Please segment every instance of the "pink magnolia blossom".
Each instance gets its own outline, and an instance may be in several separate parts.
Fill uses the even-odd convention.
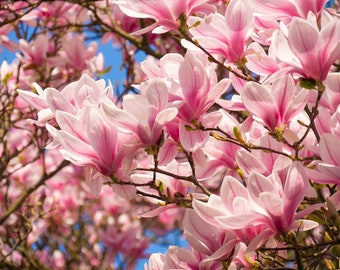
[[[22,39],[19,40],[19,48],[22,52],[24,56],[22,58],[23,62],[27,65],[33,64],[37,66],[41,66],[46,59],[48,50],[49,43],[49,39],[47,35],[43,34],[41,34],[34,40],[34,44],[29,44],[26,40]]]
[[[199,60],[193,53],[187,53],[179,69],[179,81],[182,93],[180,93],[183,103],[179,110],[179,139],[184,148],[193,152],[203,145],[207,140],[209,135],[208,132],[203,132],[199,130],[187,130],[187,126],[195,125],[195,122],[204,124],[202,126],[207,126],[215,124],[220,120],[220,113],[205,114],[208,110],[227,90],[230,84],[230,79],[223,79],[217,83],[216,73],[211,67],[208,69],[204,67],[204,62]]]
[[[75,115],[77,111],[87,104],[90,103],[99,107],[100,100],[105,97],[113,101],[113,92],[112,85],[105,87],[105,80],[100,80],[96,81],[85,73],[78,81],[70,83],[62,90],[60,92],[54,88],[50,88],[42,89],[38,84],[34,83],[33,85],[37,93],[26,90],[17,90],[21,98],[28,104],[39,111],[38,114],[38,124],[43,124],[54,117],[57,110],[64,111]]]
[[[166,81],[172,82],[179,83],[179,68],[181,63],[183,62],[184,58],[181,54],[175,53],[166,54],[156,62],[155,58],[148,58],[141,63],[141,68],[145,75],[150,79],[159,78],[164,78],[168,80]]]
[[[278,78],[269,85],[263,84],[262,85],[254,82],[249,82],[246,84],[241,96],[245,106],[253,115],[254,119],[262,124],[272,131],[278,128],[282,130],[288,125],[291,119],[302,111],[307,102],[308,94],[307,90],[298,90],[295,85],[293,78],[288,75]]]
[[[144,33],[152,29],[153,29],[153,33],[158,33],[158,34],[166,32],[170,30],[177,30],[180,26],[180,17],[183,13],[186,17],[195,13],[201,13],[208,14],[214,12],[215,10],[214,6],[209,4],[207,0],[159,0],[127,0],[123,1],[114,1],[119,5],[121,9],[126,15],[137,18],[151,18],[157,21],[150,26],[144,29],[138,33]]]
[[[177,108],[168,104],[168,91],[164,82],[160,80],[155,80],[141,89],[141,95],[126,95],[123,100],[122,105],[123,109],[117,108],[114,103],[107,99],[104,99],[102,103],[103,109],[111,121],[114,122],[117,127],[126,132],[129,132],[137,136],[141,143],[146,147],[155,146],[159,144],[162,136],[162,131],[166,124],[175,118],[178,112]]]
[[[278,154],[270,152],[258,151],[249,152],[244,149],[240,149],[237,153],[236,160],[236,164],[237,162],[239,168],[242,172],[242,175],[249,176],[251,172],[257,172],[265,176],[269,176],[273,171],[275,163],[278,157]],[[264,135],[258,139],[253,141],[253,143],[261,147],[275,150],[278,152],[282,152],[286,151],[281,143],[278,142],[273,138],[269,135]]]
[[[183,220],[184,234],[186,238],[190,244],[193,248],[201,253],[209,256],[210,257],[203,260],[206,262],[211,261],[215,261],[222,258],[228,258],[232,249],[238,244],[239,240],[231,233],[223,229],[212,226],[204,220],[193,210],[187,209]]]
[[[288,0],[283,2],[272,0],[260,1],[262,0],[256,0],[252,2],[252,6],[256,11],[266,15],[272,17],[272,20],[276,19],[277,20],[282,20],[288,22],[294,17],[299,17],[305,19],[307,18],[309,11],[317,15],[322,11],[327,0]]]
[[[148,265],[145,266],[144,270],[163,269],[215,269],[213,270],[222,269],[222,265],[221,260],[227,260],[234,248],[237,248],[238,241],[233,234],[222,229],[211,226],[202,219],[192,210],[187,210],[183,223],[185,230],[184,234],[188,237],[188,240],[192,247],[188,249],[171,246],[165,255],[157,254],[151,255]]]
[[[236,161],[236,156],[240,148],[240,147],[234,144],[226,142],[222,143],[214,138],[211,137],[202,148],[201,147],[204,156],[203,161],[198,165],[196,169],[196,173],[197,177],[201,180],[206,179],[210,179],[205,183],[208,185],[219,185],[220,181],[215,182],[212,178],[223,178],[225,174],[235,175],[238,165]],[[233,130],[236,126],[236,128],[240,129],[240,125],[234,117],[223,110],[221,112],[222,116],[221,120],[218,125],[221,130],[223,130],[229,134],[233,134]]]
[[[127,171],[131,162],[131,153],[127,145],[129,141],[129,136],[119,134],[116,128],[112,123],[108,121],[103,111],[99,110],[95,105],[90,104],[86,106],[75,115],[73,115],[66,111],[56,111],[56,121],[60,128],[60,131],[48,124],[46,126],[49,131],[55,140],[54,145],[57,145],[59,150],[63,155],[65,159],[70,160],[74,164],[82,166],[90,166],[102,174],[107,176],[114,173],[116,177],[128,177]]]
[[[251,33],[251,37],[256,43],[257,44],[266,45],[270,45],[271,43],[271,39],[273,32],[277,29],[279,29],[279,22],[274,20],[271,16],[266,15],[262,16],[259,14],[253,14],[254,16],[254,27],[252,35]],[[255,10],[256,7],[253,6]]]
[[[14,127],[4,131],[0,151],[0,161],[12,158],[3,168],[0,189],[0,216],[8,211],[26,191],[52,173],[64,159],[74,164],[65,167],[26,198],[26,202],[0,226],[0,235],[6,235],[0,243],[0,252],[14,268],[32,262],[18,252],[30,252],[33,261],[54,269],[73,268],[114,268],[115,257],[120,256],[127,269],[134,269],[135,259],[143,257],[149,242],[142,233],[154,228],[159,232],[180,227],[190,246],[185,248],[171,246],[165,254],[153,254],[144,269],[222,269],[224,260],[230,270],[266,267],[266,251],[255,249],[263,247],[272,249],[274,260],[290,261],[294,254],[286,251],[292,243],[299,250],[303,244],[322,249],[324,238],[316,234],[333,227],[305,219],[315,209],[318,215],[327,212],[332,219],[340,208],[340,155],[337,150],[340,137],[340,80],[338,65],[340,54],[340,24],[335,12],[330,14],[324,8],[325,0],[148,0],[127,0],[97,1],[85,6],[56,1],[51,3],[32,0],[32,5],[38,5],[33,13],[25,1],[1,4],[0,19],[13,20],[18,34],[28,25],[37,27],[30,43],[21,39],[19,61],[12,66],[2,63],[0,73],[0,111],[6,115],[5,126],[13,121]],[[103,69],[104,57],[97,53],[97,43],[84,44],[86,31],[81,35],[67,24],[95,26],[98,21],[106,25],[104,41],[111,37],[123,47],[132,71],[145,73],[135,77],[128,75],[128,84],[133,79],[140,94],[124,93],[122,104],[117,104],[112,86],[85,75],[62,89],[61,85],[83,73],[92,74]],[[132,38],[126,45],[123,30],[128,34],[146,34],[137,39],[153,51],[164,56],[158,60],[150,57],[135,71],[133,54],[137,45]],[[40,127],[30,126],[18,117],[35,113],[21,105],[24,101],[38,111],[38,125],[46,127],[51,142],[43,153],[40,148],[47,137]],[[191,37],[216,58],[212,58],[176,38],[187,30]],[[27,242],[10,227],[21,223],[33,223]],[[323,89],[308,91],[297,85],[300,76]],[[31,91],[18,90],[19,99],[12,88],[29,88],[34,77],[51,86],[45,89],[34,83]],[[0,43],[7,44],[6,36],[12,28],[5,25],[0,31]],[[79,265],[75,266],[70,250],[78,250]],[[78,224],[81,239],[89,240],[79,249],[77,238]],[[230,72],[229,68],[238,73],[255,79],[249,82]],[[138,218],[156,217],[156,222],[142,222]],[[299,232],[317,228],[312,239],[308,234]],[[150,23],[150,19],[155,21],[152,25],[138,31],[141,25]],[[14,112],[8,118],[7,101]],[[309,204],[326,197],[326,203]],[[8,8],[24,7],[12,14]],[[302,252],[302,264],[309,255]],[[228,93],[230,87],[239,94]],[[226,60],[227,69],[221,65]],[[103,181],[109,183],[102,189]]]
[[[291,72],[296,72],[307,78],[311,78],[320,81],[324,81],[326,78],[331,66],[340,56],[340,22],[337,20],[331,20],[324,12],[323,16],[326,18],[322,22],[321,29],[320,31],[314,18],[311,14],[308,21],[300,18],[294,18],[288,27],[288,34],[285,36],[281,31],[276,31],[273,35],[272,45],[278,59],[283,62],[291,66]]]
[[[170,246],[167,251],[165,255],[158,253],[154,253],[150,256],[149,261],[147,265],[145,265],[144,270],[167,269],[179,269],[184,270],[201,269],[205,269],[218,270],[223,269],[220,261],[214,260],[209,260],[209,257],[196,251],[194,248],[188,249],[182,248],[175,246]],[[232,246],[226,248],[229,248],[232,250]]]
[[[25,15],[20,19],[29,25],[36,27],[37,25],[37,21],[41,20],[43,24],[47,25],[51,27],[56,25],[60,26],[64,26],[71,22],[74,23],[78,23],[86,21],[88,19],[88,15],[85,9],[78,5],[62,1],[55,1],[48,3],[43,3],[29,13]]]
[[[264,234],[269,236],[272,233],[268,231],[268,227],[262,224],[266,223],[264,218],[260,214],[256,212],[255,207],[250,200],[250,197],[246,189],[238,180],[230,176],[224,178],[222,183],[220,196],[214,194],[209,197],[209,201],[206,203],[194,200],[193,205],[194,209],[199,216],[213,226],[214,226],[231,231],[244,243],[249,244],[259,235],[263,235]],[[230,219],[226,222],[221,220]]]
[[[279,77],[281,73],[284,73],[285,69],[286,65],[281,63],[277,63],[275,60],[275,56],[272,52],[272,47],[269,47],[267,54],[261,45],[254,42],[249,45],[248,49],[254,52],[247,55],[246,58],[247,59],[246,66],[248,69],[260,76],[260,82],[264,81],[269,77],[274,74],[278,74]],[[284,70],[283,72],[282,71],[279,70]]]
[[[192,27],[189,32],[193,35],[193,39],[197,41],[200,45],[212,54],[218,54],[224,56],[228,62],[234,63],[243,58],[245,54],[247,41],[251,34],[253,25],[251,8],[247,4],[247,0],[231,0],[228,4],[226,12],[224,16],[218,13],[212,14],[204,18],[196,17],[189,17],[188,22],[189,26],[194,25],[198,22],[198,26]]]
[[[74,35],[64,39],[62,47],[63,49],[59,51],[58,56],[50,59],[51,65],[56,65],[65,68],[65,67],[69,68],[73,68],[75,71],[82,72],[86,70],[91,70],[96,55],[98,46],[96,42],[91,42],[86,48],[85,46],[83,37],[79,35]]]
[[[193,203],[194,209],[200,216],[211,224],[232,231],[238,235],[243,241],[249,240],[251,248],[266,240],[270,235],[286,232],[290,230],[307,230],[314,227],[317,223],[301,219],[306,214],[305,211],[296,214],[297,210],[306,193],[308,182],[301,164],[285,159],[281,158],[276,161],[275,169],[270,176],[266,177],[256,172],[251,172],[246,181],[247,187],[243,186],[238,180],[228,175],[222,183],[220,196],[214,195],[210,196],[208,203],[204,203],[196,200]]]

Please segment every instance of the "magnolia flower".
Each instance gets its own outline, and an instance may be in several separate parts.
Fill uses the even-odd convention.
[[[37,83],[33,83],[36,93],[30,92],[32,91],[18,89],[17,91],[20,97],[28,104],[39,111],[38,114],[38,120],[34,123],[41,125],[54,117],[57,110],[67,112],[75,115],[78,110],[88,103],[95,104],[98,108],[101,98],[106,97],[111,100],[113,99],[113,91],[112,86],[105,87],[105,80],[100,80],[96,81],[87,74],[83,74],[81,78],[78,81],[68,84],[61,92],[54,88],[50,88],[42,89]]]
[[[263,0],[253,0],[252,3],[252,7],[257,11],[268,16],[268,15],[278,20],[280,19],[286,21],[294,17],[307,18],[309,12],[313,12],[314,14],[318,15],[318,13],[322,11],[327,0],[287,0],[283,2],[279,1],[271,0],[261,1]]]
[[[279,158],[276,162],[273,172],[270,176],[266,177],[257,172],[251,172],[246,180],[246,186],[242,185],[238,180],[231,176],[227,176],[222,183],[220,195],[211,195],[207,203],[196,200],[193,203],[194,210],[205,220],[211,224],[218,227],[233,231],[238,237],[244,241],[249,241],[249,246],[253,248],[267,240],[272,234],[288,232],[290,230],[307,230],[319,225],[315,222],[302,219],[308,210],[297,213],[298,208],[306,193],[308,182],[301,164],[285,158]]]
[[[44,34],[38,35],[34,41],[34,44],[29,44],[26,40],[22,39],[19,40],[19,48],[22,52],[24,56],[19,58],[21,58],[27,65],[33,64],[37,66],[41,66],[46,59],[47,56],[49,39],[47,35]]]
[[[221,81],[217,82],[216,74],[212,67],[207,68],[201,60],[192,53],[187,53],[179,68],[179,80],[181,91],[181,99],[183,103],[179,109],[179,138],[183,147],[188,150],[194,152],[206,142],[209,136],[208,132],[204,132],[200,130],[187,130],[187,126],[191,126],[195,122],[199,123],[200,122],[207,125],[218,122],[221,116],[218,112],[207,114],[208,109],[226,92],[230,84],[230,79],[222,79]]]
[[[324,81],[333,63],[340,58],[340,21],[331,19],[324,13],[321,15],[325,18],[321,21],[323,22],[320,31],[315,18],[311,13],[308,21],[300,18],[294,17],[288,27],[288,35],[285,36],[282,32],[278,31],[274,32],[273,36],[272,45],[273,50],[275,50],[277,59],[291,66],[291,72],[296,72],[307,78],[311,78],[318,81]]]
[[[140,142],[146,147],[159,145],[161,139],[162,131],[166,124],[175,118],[178,112],[176,107],[168,105],[168,91],[164,82],[160,80],[154,80],[144,88],[141,89],[141,95],[136,95],[130,94],[125,96],[122,103],[123,109],[120,109],[114,105],[115,104],[108,99],[103,99],[102,104],[103,110],[107,116],[117,127],[123,131],[131,133],[137,136]]]
[[[246,47],[246,43],[252,32],[253,24],[251,8],[247,4],[247,0],[231,0],[228,5],[224,16],[218,13],[211,14],[203,18],[191,16],[188,20],[188,25],[190,26],[198,24],[190,29],[190,33],[193,35],[193,39],[197,41],[200,45],[212,54],[218,54],[223,56],[230,62],[235,63],[239,60],[244,57]]]
[[[87,105],[74,115],[65,111],[56,111],[56,122],[59,126],[59,130],[46,123],[46,127],[54,139],[48,148],[54,148],[58,149],[65,159],[70,161],[74,164],[80,166],[85,166],[91,168],[87,173],[87,180],[93,193],[97,195],[100,190],[103,178],[107,176],[112,176],[123,181],[129,179],[129,172],[135,148],[130,142],[131,137],[124,134],[120,134],[117,129],[106,117],[103,111],[92,104]],[[134,195],[134,187],[118,187],[120,195],[130,198]]]
[[[297,91],[293,78],[289,74],[276,79],[270,84],[259,84],[255,82],[248,82],[245,86],[241,94],[244,105],[248,111],[252,113],[254,119],[262,124],[272,131],[276,128],[284,129],[285,126],[289,125],[290,120],[301,112],[307,103],[308,93],[306,90]]]
[[[141,34],[153,29],[152,33],[157,33],[159,34],[164,33],[170,30],[177,30],[180,26],[180,16],[183,15],[187,17],[193,14],[198,12],[206,14],[210,13],[215,12],[215,7],[207,2],[210,2],[207,0],[124,0],[116,0],[115,3],[119,5],[122,11],[127,15],[131,17],[140,18],[151,18],[157,21],[154,24],[135,33]]]

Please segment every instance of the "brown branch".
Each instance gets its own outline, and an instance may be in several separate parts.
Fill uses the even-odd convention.
[[[67,161],[63,161],[53,172],[49,173],[44,173],[44,174],[38,182],[33,186],[23,191],[21,195],[17,201],[13,203],[9,209],[5,212],[3,214],[0,219],[0,225],[1,225],[6,221],[8,217],[21,207],[23,203],[30,195],[32,193],[41,186],[49,179],[55,175],[62,169],[68,165],[71,164]]]
[[[0,5],[2,11],[6,11],[5,10],[11,13],[14,17],[11,19],[7,19],[3,20],[0,24],[0,28],[1,27],[5,25],[14,23],[20,19],[24,16],[28,14],[44,2],[45,1],[41,0],[34,4],[27,1],[28,4],[29,2],[29,6],[26,7],[21,9],[13,10],[4,6]],[[9,2],[5,4],[12,4],[10,3],[15,1],[7,1]],[[21,14],[19,14],[19,11],[25,11]]]

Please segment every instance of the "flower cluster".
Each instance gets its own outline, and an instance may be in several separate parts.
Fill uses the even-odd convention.
[[[78,28],[80,24],[97,23],[107,32],[103,40],[113,39],[115,44],[124,47],[124,58],[128,75],[124,90],[118,93],[111,84],[107,87],[104,80],[94,78],[104,70],[102,55],[96,56],[97,47],[93,42],[85,47],[83,35],[74,33],[50,41],[48,33],[38,33],[32,43],[19,39],[19,69],[9,73],[7,64],[1,68],[3,90],[13,87],[13,73],[24,74],[15,93],[17,124],[3,136],[10,143],[3,146],[2,160],[16,151],[23,156],[8,163],[6,170],[9,174],[2,189],[11,188],[6,194],[14,201],[20,200],[20,183],[27,187],[36,187],[37,192],[30,203],[41,208],[28,235],[28,241],[43,258],[39,263],[60,269],[66,265],[68,258],[62,247],[56,248],[50,261],[42,255],[55,242],[41,242],[56,213],[74,227],[59,228],[66,235],[76,234],[81,230],[74,228],[85,222],[85,233],[92,236],[82,249],[82,257],[94,267],[103,267],[119,253],[126,257],[125,266],[132,270],[137,259],[143,256],[149,242],[143,235],[145,231],[169,230],[180,227],[189,244],[188,248],[171,246],[165,254],[152,254],[144,269],[253,269],[289,267],[293,263],[297,269],[335,269],[339,266],[340,221],[340,155],[336,147],[340,140],[340,67],[340,23],[335,2],[332,9],[325,6],[327,1],[304,1],[292,0],[284,2],[239,0],[221,1],[196,0],[174,1],[116,0],[106,6],[104,1],[81,5],[60,2],[39,4],[34,12],[26,14],[21,20],[34,26],[36,17],[46,29],[58,25],[61,30],[68,24]],[[13,261],[18,265],[25,259],[5,245],[0,250],[6,254],[5,262]],[[149,56],[138,66],[134,61],[132,50],[142,50]],[[72,209],[86,205],[87,212],[81,212],[80,220]],[[29,124],[24,129],[21,118],[24,112]],[[159,226],[147,225],[150,218],[157,219]],[[30,171],[31,165],[43,169],[38,174]],[[27,90],[27,81],[34,82],[33,91]],[[14,210],[11,219],[5,218],[6,222],[16,222]],[[41,138],[36,149],[33,138]],[[11,14],[5,10],[2,15],[8,19]],[[48,73],[50,77],[47,81],[40,78]],[[20,133],[26,143],[16,138]],[[56,156],[54,165],[49,156]]]

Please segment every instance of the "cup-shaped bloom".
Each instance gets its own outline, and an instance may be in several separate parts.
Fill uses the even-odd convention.
[[[266,153],[261,151],[257,151],[253,153],[248,151],[241,149],[237,152],[236,161],[238,166],[242,171],[243,174],[248,176],[251,172],[255,171],[265,176],[271,175],[273,168],[274,164],[279,154],[270,153]],[[282,151],[282,148],[278,142],[274,139],[268,135],[260,138],[258,142],[262,147],[265,147],[279,151]]]
[[[266,241],[269,236],[273,234],[272,230],[268,228],[264,216],[256,212],[256,205],[251,200],[247,190],[238,180],[231,176],[225,177],[221,186],[221,195],[219,196],[214,194],[210,196],[208,202],[204,203],[194,199],[193,206],[196,213],[204,220],[213,226],[233,232],[239,240],[249,245],[255,242],[257,243]]]
[[[293,18],[293,19],[288,28],[288,36],[286,37],[279,31],[275,32],[273,36],[272,47],[276,52],[276,55],[279,60],[291,66],[293,72],[300,73],[303,77],[310,78],[319,81],[323,81],[325,80],[332,65],[340,56],[340,22],[337,20],[327,19],[326,15],[322,14],[325,18],[322,22],[321,30],[319,30],[316,20],[312,15],[309,21],[299,18]]]
[[[263,0],[256,0],[252,1],[251,0],[253,8],[257,11],[264,14],[270,14],[273,19],[289,21],[294,17],[307,18],[309,12],[313,12],[316,15],[324,9],[324,6],[327,0],[287,0],[283,2],[279,1],[271,0],[261,1]]]
[[[113,90],[111,85],[105,88],[105,82],[103,79],[96,81],[87,74],[83,74],[79,80],[69,84],[60,91],[54,88],[50,88],[42,89],[37,83],[32,84],[35,88],[37,93],[25,90],[17,90],[18,93],[23,100],[28,104],[39,111],[38,114],[38,123],[42,124],[54,117],[57,110],[70,113],[74,115],[85,105],[90,103],[99,107],[100,100],[105,97],[113,101]]]
[[[170,30],[175,30],[179,28],[180,24],[180,17],[183,13],[187,18],[191,14],[199,12],[207,14],[211,13],[215,11],[215,7],[207,2],[210,2],[206,0],[127,0],[123,1],[115,1],[120,7],[123,12],[127,15],[131,17],[140,18],[151,18],[157,21],[156,23],[144,29],[138,33],[144,33],[152,29],[153,29],[153,33],[162,33],[166,32]]]
[[[296,87],[293,79],[289,74],[275,79],[271,84],[260,84],[253,82],[248,82],[245,86],[241,94],[242,99],[246,108],[253,114],[253,118],[265,126],[270,130],[273,131],[277,128],[283,128],[288,125],[290,120],[301,112],[307,103],[308,93],[306,90],[298,90]]]
[[[82,71],[88,68],[89,61],[95,57],[97,50],[97,43],[94,42],[90,43],[88,47],[85,47],[83,38],[79,35],[75,35],[71,40],[64,40],[62,49],[59,53],[59,57],[53,60],[58,62],[55,64],[63,64],[73,68],[78,71]]]
[[[188,208],[183,219],[184,234],[191,246],[196,250],[201,253],[210,256],[204,259],[205,262],[216,260],[230,256],[231,251],[239,241],[234,234],[230,232],[223,229],[212,226],[201,218],[196,212]]]
[[[81,166],[90,166],[99,172],[104,175],[109,175],[113,173],[118,177],[123,175],[122,171],[129,167],[131,160],[129,157],[129,150],[127,144],[129,137],[118,133],[117,128],[107,120],[103,112],[95,106],[89,104],[77,113],[77,116],[64,111],[56,111],[56,121],[60,128],[59,131],[47,123],[47,128],[58,144],[58,149],[63,155],[65,159],[71,161],[73,164]]]
[[[179,81],[182,93],[181,92],[183,104],[179,109],[179,117],[181,120],[179,124],[179,134],[181,143],[185,149],[193,152],[207,140],[209,136],[208,132],[203,132],[199,130],[187,131],[184,125],[191,125],[193,121],[200,122],[214,122],[214,114],[207,115],[206,113],[211,106],[219,99],[222,94],[226,92],[230,84],[230,79],[223,79],[217,83],[216,75],[214,71],[205,67],[202,61],[201,61],[191,53],[187,53],[179,68]]]
[[[199,252],[192,248],[188,249],[182,248],[175,246],[170,246],[165,255],[159,253],[155,253],[151,255],[148,263],[144,268],[145,270],[166,269],[179,269],[184,270],[201,269],[218,270],[222,269],[221,267],[221,263],[218,258],[214,259],[214,258],[210,259],[210,257],[206,255]],[[228,247],[228,251],[232,251],[234,247],[230,246]],[[222,259],[227,259],[226,257]]]
[[[315,222],[299,219],[307,212],[296,212],[306,193],[308,181],[301,164],[296,162],[292,162],[288,159],[279,158],[276,162],[275,168],[272,174],[266,177],[256,172],[252,172],[246,180],[247,186],[242,185],[238,180],[228,175],[222,183],[220,196],[214,195],[210,196],[208,203],[200,202],[196,200],[193,203],[194,210],[210,224],[230,230],[236,233],[243,241],[247,239],[255,241],[257,243],[261,242],[260,236],[264,242],[269,236],[279,233],[287,232],[290,230],[305,230],[310,229],[317,225]]]
[[[277,171],[269,177],[265,177],[257,172],[250,173],[247,183],[248,190],[251,200],[261,207],[256,210],[265,217],[269,225],[275,232],[280,233],[286,232],[291,229],[295,220],[295,214],[297,209],[305,195],[307,186],[307,179],[300,164],[293,162],[288,170]],[[293,225],[297,228],[297,222]]]
[[[27,65],[32,64],[39,66],[37,65],[42,65],[43,63],[46,59],[48,48],[49,39],[47,35],[40,35],[35,39],[34,44],[30,44],[26,41],[24,39],[20,39],[19,42],[19,47],[23,54],[24,55],[23,60]]]
[[[141,89],[141,95],[136,95],[130,94],[125,96],[122,103],[123,109],[116,107],[114,103],[107,99],[103,99],[102,104],[103,110],[112,122],[114,122],[117,127],[123,131],[131,133],[137,136],[141,143],[146,147],[158,145],[162,135],[162,131],[166,124],[175,118],[178,112],[177,108],[169,106],[168,101],[168,91],[165,83],[161,80],[152,80],[145,89]]]
[[[197,40],[199,44],[211,53],[224,56],[229,61],[227,62],[235,63],[243,57],[246,47],[246,43],[251,34],[253,26],[252,13],[250,8],[245,0],[233,0],[229,2],[224,16],[218,13],[212,14],[204,18],[196,17],[191,17],[187,20],[189,25],[194,25],[199,22],[196,27],[191,28],[190,32],[195,40]]]

